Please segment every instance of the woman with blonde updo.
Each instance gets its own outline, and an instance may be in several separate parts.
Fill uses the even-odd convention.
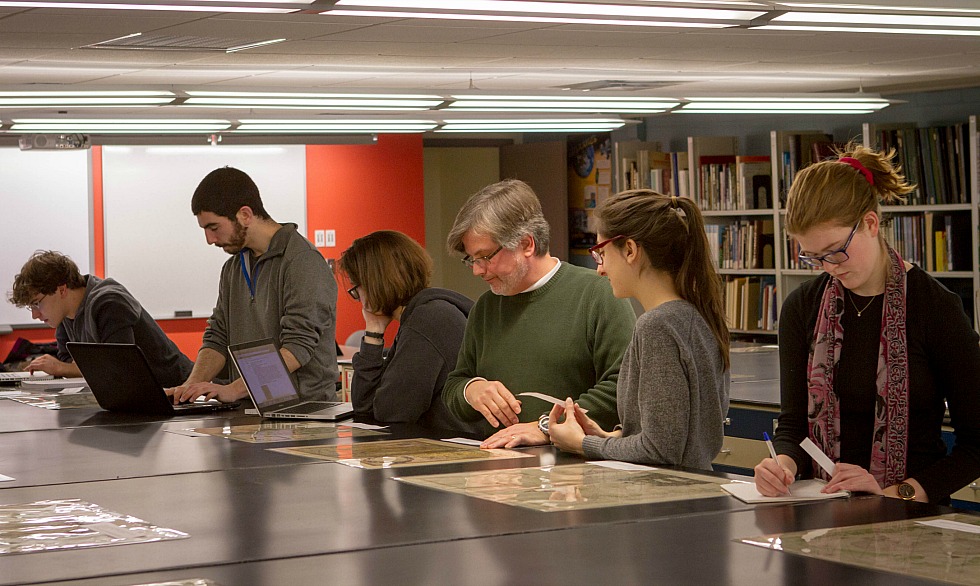
[[[818,475],[829,481],[822,491],[856,490],[916,501],[948,502],[950,494],[980,476],[980,349],[977,335],[963,311],[961,299],[917,266],[904,261],[885,241],[881,226],[880,204],[895,204],[914,189],[891,162],[894,152],[881,153],[859,145],[848,145],[838,158],[813,164],[799,172],[788,195],[786,229],[800,244],[799,260],[825,272],[792,292],[783,305],[779,321],[781,411],[774,441],[777,459],[767,458],[755,467],[756,487],[765,496],[785,495],[796,477]],[[832,476],[823,472],[799,446],[808,437],[836,463]],[[940,433],[947,402],[957,440],[949,455]]]
[[[724,421],[729,405],[729,332],[725,322],[720,279],[712,265],[702,215],[691,199],[666,196],[646,189],[617,193],[596,210],[599,243],[589,249],[598,265],[598,273],[607,277],[617,298],[636,298],[644,308],[622,361],[617,386],[617,409],[622,427],[608,432],[592,421],[578,405],[567,399],[564,406],[555,406],[550,416],[550,438],[560,449],[593,458],[621,460],[644,464],[671,465],[711,470],[711,463],[722,446]],[[556,423],[562,414],[570,414],[563,423]]]

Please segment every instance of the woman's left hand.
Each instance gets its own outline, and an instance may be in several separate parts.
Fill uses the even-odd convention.
[[[847,490],[853,492],[863,492],[881,495],[883,492],[874,477],[868,471],[861,467],[853,464],[843,463],[839,463],[835,466],[834,473],[828,484],[820,491],[826,493],[833,493],[842,490]]]
[[[365,323],[365,329],[368,331],[384,333],[386,329],[393,319],[392,316],[382,315],[374,313],[362,305],[362,313]]]
[[[582,444],[585,436],[585,432],[575,415],[575,405],[571,398],[567,398],[564,405],[554,405],[549,417],[549,434],[552,443],[563,451],[584,455]],[[558,420],[562,413],[566,415],[565,420],[558,424]]]

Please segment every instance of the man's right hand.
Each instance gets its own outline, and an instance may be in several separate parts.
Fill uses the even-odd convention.
[[[192,402],[203,396],[205,400],[216,399],[225,403],[237,401],[245,396],[233,385],[222,385],[209,382],[196,382],[166,389],[166,393],[172,397],[174,404]]]
[[[464,391],[464,397],[471,406],[482,414],[489,423],[495,428],[499,427],[501,423],[506,427],[519,423],[518,415],[521,410],[521,404],[507,388],[504,384],[498,381],[482,381],[478,380],[469,384]]]

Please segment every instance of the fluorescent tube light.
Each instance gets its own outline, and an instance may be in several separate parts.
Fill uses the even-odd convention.
[[[444,99],[439,96],[425,95],[373,94],[314,94],[292,93],[230,92],[218,92],[188,91],[189,98],[182,105],[202,107],[239,108],[298,109],[388,111],[407,111],[431,109],[443,103]]]
[[[828,113],[847,114],[868,113],[882,109],[892,104],[887,100],[872,96],[862,97],[808,97],[740,97],[684,98],[688,102],[675,112],[686,113],[802,113]]]
[[[189,4],[185,5],[165,4],[114,3],[108,2],[62,2],[55,0],[44,1],[30,0],[0,0],[0,7],[31,8],[97,9],[102,10],[138,10],[161,11],[203,12],[226,13],[288,13],[307,8],[305,5],[292,8],[278,8],[255,6],[211,5]]]
[[[844,25],[889,25],[903,27],[962,27],[980,29],[980,17],[954,16],[891,14],[869,14],[853,12],[799,12],[793,11],[774,17],[770,22],[783,24],[790,23]]]
[[[628,26],[655,26],[712,28],[745,25],[768,12],[755,4],[741,4],[730,9],[660,6],[631,4],[497,0],[468,0],[464,2],[455,0],[339,0],[333,9],[322,13],[328,15],[353,16],[383,16],[387,17],[535,22],[597,24]]]
[[[422,133],[433,129],[439,124],[432,120],[353,120],[339,119],[337,120],[241,120],[239,126],[232,132],[239,133],[292,134],[302,134],[306,133],[319,134],[385,133]]]
[[[484,119],[468,120],[464,119],[446,120],[443,126],[435,132],[596,132],[609,131],[625,125],[625,121],[618,119],[607,119],[587,118],[585,119]]]
[[[884,5],[850,4],[832,4],[796,2],[779,2],[780,7],[797,8],[810,8],[822,11],[843,10],[868,11],[885,11],[893,13],[906,12],[917,12],[968,13],[980,14],[980,9],[926,6],[906,6]]]
[[[149,134],[214,132],[221,131],[229,128],[231,124],[228,120],[178,119],[37,119],[15,119],[8,132],[44,133],[86,133],[109,134],[123,133],[132,134],[151,133]]]
[[[827,26],[787,25],[765,25],[752,28],[752,30],[810,31],[819,32],[875,33],[892,34],[910,34],[944,36],[980,36],[980,30],[956,29],[910,28],[887,28],[865,27]]]
[[[0,108],[50,108],[55,106],[74,107],[112,107],[162,105],[169,104],[176,98],[175,94],[165,91],[0,91]]]
[[[495,112],[519,111],[540,112],[611,112],[634,113],[653,113],[666,111],[678,105],[679,101],[664,98],[581,96],[518,96],[483,95],[479,96],[452,96],[454,100],[445,110],[457,110]]]

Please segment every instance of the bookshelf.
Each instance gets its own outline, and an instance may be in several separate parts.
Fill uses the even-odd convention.
[[[760,175],[767,157],[740,155],[736,137],[687,137],[690,195],[702,208],[715,261],[726,288],[726,306],[734,336],[771,341],[776,334],[778,313],[788,293],[822,271],[798,266],[794,244],[785,234],[785,196],[795,174],[804,167],[833,154],[834,141],[831,133],[820,130],[770,131],[769,176],[769,197],[746,197],[746,173],[739,174],[739,163],[753,163],[753,174]],[[905,205],[882,207],[886,236],[906,259],[915,263],[963,298],[965,310],[980,330],[980,200],[978,182],[980,151],[976,116],[971,116],[967,123],[921,127],[915,124],[863,125],[863,142],[876,148],[901,145],[900,164],[914,166],[916,180],[928,185]],[[920,152],[916,164],[912,148],[923,148],[921,144],[929,144],[929,159]],[[949,191],[933,190],[941,173]],[[773,318],[747,328],[749,322],[766,314]],[[758,308],[750,310],[745,303],[758,294]],[[759,251],[771,242],[769,257]],[[764,293],[770,284],[768,306]],[[934,161],[926,167],[922,160]]]

